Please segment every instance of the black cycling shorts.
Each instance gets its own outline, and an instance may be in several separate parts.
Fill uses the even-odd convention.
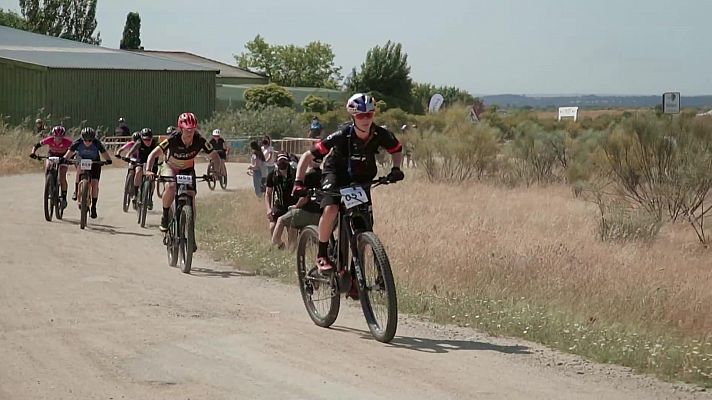
[[[326,171],[322,176],[321,182],[323,191],[331,191],[338,193],[339,189],[354,182],[346,175],[340,175]],[[321,201],[321,209],[329,205],[338,205],[341,201],[341,195],[335,195],[323,194]],[[370,187],[364,187],[366,193],[369,200],[371,200]]]
[[[102,164],[92,164],[92,169],[88,172],[91,180],[100,180]],[[80,176],[83,171],[79,167],[79,165],[76,165],[77,171],[78,176],[79,174]]]

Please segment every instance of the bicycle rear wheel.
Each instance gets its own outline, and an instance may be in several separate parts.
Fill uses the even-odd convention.
[[[53,217],[54,209],[53,199],[54,195],[54,182],[50,173],[47,173],[45,181],[43,202],[44,206],[44,214],[46,221],[51,222]]]
[[[223,174],[220,179],[220,185],[223,190],[226,190],[227,188],[227,167],[225,163],[225,168],[223,168]]]
[[[156,185],[156,193],[158,197],[158,198],[162,198],[163,194],[165,191],[165,182],[159,181]]]
[[[365,287],[359,287],[359,296],[362,307],[370,332],[377,341],[386,343],[392,340],[396,332],[398,319],[396,290],[391,268],[384,246],[373,232],[361,232],[357,238],[358,254],[361,266],[362,275],[364,279]]]
[[[320,327],[330,327],[338,317],[340,306],[340,295],[334,278],[335,274],[328,280],[320,276],[315,262],[318,251],[318,234],[316,226],[306,226],[299,235],[297,251],[297,273],[301,295],[307,311],[313,322]]]

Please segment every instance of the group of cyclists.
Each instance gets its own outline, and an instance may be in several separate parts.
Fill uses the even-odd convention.
[[[373,96],[357,92],[346,101],[346,109],[351,117],[351,123],[322,139],[317,140],[311,150],[302,154],[295,168],[287,154],[278,154],[275,169],[267,178],[268,196],[265,196],[268,216],[273,234],[273,243],[279,247],[283,246],[280,237],[284,228],[307,224],[318,224],[319,248],[316,263],[320,272],[327,275],[334,266],[327,253],[329,238],[333,229],[341,198],[335,195],[324,195],[317,199],[310,195],[308,188],[335,189],[352,184],[367,184],[377,176],[376,154],[381,146],[392,156],[392,167],[387,177],[390,182],[403,180],[404,175],[400,168],[402,161],[402,147],[393,133],[374,123],[376,108]],[[132,140],[114,153],[117,158],[127,159],[126,155],[136,160],[134,188],[138,189],[143,175],[154,180],[158,172],[158,159],[163,158],[165,165],[161,174],[169,176],[188,175],[195,177],[195,158],[202,151],[219,167],[217,173],[223,174],[228,149],[218,130],[213,131],[211,141],[198,132],[198,121],[194,113],[186,112],[178,117],[177,128],[169,127],[166,140],[157,141],[149,127],[133,133]],[[36,151],[43,146],[49,147],[49,156],[58,157],[60,162],[61,198],[63,208],[67,207],[67,166],[65,162],[73,157],[98,161],[103,157],[106,164],[112,164],[112,158],[91,127],[82,128],[79,139],[71,141],[64,126],[54,126],[47,137],[35,144],[30,155],[36,158]],[[170,208],[175,198],[175,183],[167,183],[162,199],[162,214],[160,230],[167,231],[170,220]],[[101,164],[94,164],[90,173],[92,186],[91,217],[97,219],[98,187],[101,174]],[[317,119],[310,127],[316,135],[322,128]],[[195,196],[197,189],[194,182],[190,188],[191,196]],[[76,200],[77,182],[72,200]]]

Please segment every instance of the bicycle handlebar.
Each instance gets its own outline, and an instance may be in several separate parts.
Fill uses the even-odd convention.
[[[332,195],[341,196],[341,189],[359,186],[365,187],[374,188],[380,185],[384,185],[393,184],[399,181],[391,181],[387,176],[383,176],[366,183],[354,183],[340,187],[340,188],[328,190],[324,190],[319,188],[306,189],[306,194],[313,193],[321,194],[326,195]],[[295,195],[299,195],[302,193],[295,193]]]
[[[173,176],[166,176],[162,175],[158,176],[153,175],[155,176],[155,180],[161,182],[175,182],[176,178]],[[204,175],[200,176],[195,176],[194,179],[196,181],[211,181],[213,180],[211,176],[207,175]]]

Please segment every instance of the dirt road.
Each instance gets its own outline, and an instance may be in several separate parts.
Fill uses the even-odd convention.
[[[371,339],[358,307],[344,307],[335,327],[329,330],[313,326],[304,309],[297,288],[246,275],[230,267],[212,262],[204,252],[199,252],[190,276],[168,266],[157,225],[159,218],[157,210],[149,216],[150,230],[137,227],[134,213],[123,214],[120,203],[124,169],[105,169],[102,177],[98,216],[84,232],[79,229],[76,206],[68,207],[64,221],[45,223],[41,210],[42,176],[32,175],[0,177],[0,399],[491,399],[631,399],[712,398],[709,394],[635,375],[622,368],[596,365],[525,342],[491,338],[469,329],[442,327],[402,316],[396,339],[388,346]],[[231,187],[251,187],[251,179],[244,174],[245,165],[230,165]],[[210,193],[205,185],[200,184],[199,197]]]

